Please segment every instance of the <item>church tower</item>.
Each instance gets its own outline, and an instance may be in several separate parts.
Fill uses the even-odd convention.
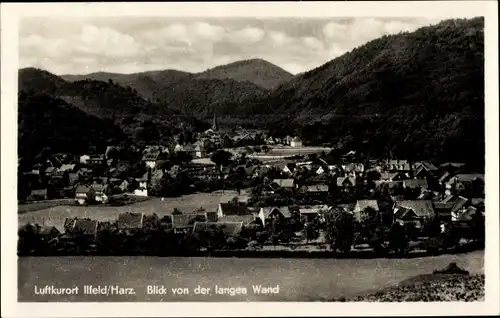
[[[219,129],[218,123],[217,120],[215,113],[215,111],[213,117],[212,130],[214,131],[218,131]]]

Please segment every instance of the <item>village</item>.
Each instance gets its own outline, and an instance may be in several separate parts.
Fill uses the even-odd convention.
[[[135,236],[153,231],[167,233],[186,252],[185,244],[194,244],[193,249],[264,249],[268,246],[296,249],[329,249],[349,251],[355,246],[365,246],[377,251],[389,244],[393,250],[406,253],[412,243],[421,244],[431,237],[449,240],[450,234],[455,245],[464,240],[481,241],[484,236],[484,189],[484,175],[469,170],[466,164],[453,162],[437,164],[429,162],[395,158],[373,159],[351,150],[336,158],[320,147],[304,147],[299,137],[274,138],[260,131],[239,130],[227,131],[220,129],[214,116],[212,128],[196,136],[196,143],[177,143],[168,147],[155,145],[136,150],[109,146],[104,153],[75,156],[68,154],[49,155],[46,161],[35,164],[30,171],[21,171],[19,177],[20,206],[43,202],[53,202],[57,205],[100,206],[133,204],[151,197],[168,197],[233,189],[239,194],[232,199],[219,203],[217,210],[208,210],[203,206],[184,211],[174,208],[167,213],[121,213],[115,223],[105,223],[85,217],[67,218],[63,229],[41,224],[22,224],[20,245],[35,244],[22,239],[24,232],[35,231],[39,240],[59,250],[67,250],[68,243],[85,236],[87,249],[100,249],[95,245],[106,231]],[[197,243],[186,243],[186,235],[197,239]],[[110,253],[109,241],[102,253]],[[428,251],[437,249],[426,244]],[[346,225],[346,215],[351,225]],[[348,243],[339,243],[347,238]],[[442,242],[438,246],[449,246]]]

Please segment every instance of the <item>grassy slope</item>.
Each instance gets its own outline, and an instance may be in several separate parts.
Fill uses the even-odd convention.
[[[485,296],[485,275],[471,275],[433,274],[431,275],[422,275],[402,282],[396,287],[388,288],[378,292],[370,293],[345,300],[349,301],[397,302],[410,301],[412,302],[423,301],[483,301]]]

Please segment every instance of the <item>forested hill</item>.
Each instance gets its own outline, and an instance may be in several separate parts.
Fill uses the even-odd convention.
[[[107,145],[118,143],[127,139],[121,129],[109,121],[99,119],[86,113],[58,98],[43,93],[35,94],[28,94],[20,91],[18,101],[18,148],[19,156],[31,164],[44,152],[50,151],[51,153],[66,152],[78,154],[91,149],[103,150]]]
[[[271,89],[276,87],[280,84],[284,83],[290,80],[293,76],[292,74],[273,64],[262,59],[251,59],[230,63],[230,64],[218,66],[196,75],[196,79],[231,79],[240,82],[249,82],[266,89]]]
[[[19,155],[31,163],[47,147],[53,152],[87,153],[91,151],[103,151],[106,145],[123,142],[139,146],[160,141],[167,143],[178,133],[184,133],[191,135],[193,131],[206,129],[209,125],[189,116],[185,116],[159,103],[154,103],[143,98],[132,88],[119,85],[111,80],[107,82],[88,80],[73,82],[67,82],[58,76],[45,71],[33,68],[26,68],[19,71],[18,117],[19,121],[18,131]]]
[[[259,118],[256,122],[271,121],[269,127],[275,127],[278,121],[283,128],[283,120],[289,118],[291,122],[306,126],[301,128],[303,137],[308,141],[331,142],[339,146],[368,148],[373,154],[383,155],[391,152],[404,156],[439,156],[454,160],[466,160],[473,156],[483,160],[484,144],[484,18],[475,18],[468,20],[447,20],[436,25],[422,28],[414,32],[387,36],[369,42],[313,70],[295,77],[272,92],[268,98],[247,106],[247,110]]]

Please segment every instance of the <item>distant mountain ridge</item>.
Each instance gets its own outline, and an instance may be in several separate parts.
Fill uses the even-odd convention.
[[[231,63],[226,65],[218,66],[200,73],[192,73],[174,70],[151,71],[129,74],[98,72],[85,75],[63,75],[59,77],[69,82],[88,80],[107,81],[111,80],[123,86],[129,86],[134,89],[145,99],[163,104],[174,109],[181,109],[185,108],[201,110],[203,115],[217,111],[218,106],[214,104],[228,104],[240,103],[248,98],[260,97],[268,90],[290,79],[294,76],[273,64],[261,59],[253,59]],[[210,102],[208,106],[202,101],[196,100],[196,96],[203,96],[205,100],[213,100],[218,99],[216,103]],[[237,94],[233,97],[224,97],[223,94]],[[187,101],[185,91],[189,91],[191,95]],[[194,103],[194,105],[182,106],[188,102]],[[226,92],[221,94],[218,92]]]

